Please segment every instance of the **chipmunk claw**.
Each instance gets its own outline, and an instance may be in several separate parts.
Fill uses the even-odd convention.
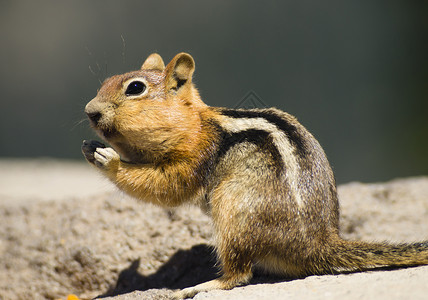
[[[109,169],[113,162],[121,160],[119,156],[116,151],[111,148],[106,147],[103,143],[93,140],[88,141],[84,139],[81,149],[83,154],[88,162],[92,164],[101,169]]]
[[[93,140],[88,140],[90,141],[84,140],[82,146],[81,145],[81,150],[87,161],[92,164],[95,164],[95,160],[94,153],[95,153],[97,148],[105,148],[106,146],[100,142]]]

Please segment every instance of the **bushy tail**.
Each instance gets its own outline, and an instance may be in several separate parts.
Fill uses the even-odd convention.
[[[324,270],[326,272],[360,271],[383,267],[401,267],[423,265],[428,265],[428,241],[418,243],[400,244],[395,245],[386,243],[370,243],[355,241],[349,241],[338,239],[330,249],[324,255],[323,260],[326,265]]]

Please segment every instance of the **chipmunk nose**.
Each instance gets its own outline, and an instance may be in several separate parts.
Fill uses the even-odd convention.
[[[97,108],[95,104],[94,106],[92,101],[88,103],[85,108],[85,112],[90,120],[95,124],[97,124],[100,119],[101,119],[102,115],[98,108]]]
[[[97,124],[101,117],[101,113],[97,112],[87,112],[87,115],[90,120],[96,124]]]

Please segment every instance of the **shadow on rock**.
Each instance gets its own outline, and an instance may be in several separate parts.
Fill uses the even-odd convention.
[[[179,250],[162,266],[154,274],[147,276],[142,275],[138,271],[140,263],[139,259],[132,262],[128,268],[121,271],[115,286],[110,288],[107,292],[97,297],[100,298],[115,296],[128,293],[135,291],[145,291],[151,289],[181,289],[211,280],[220,276],[219,270],[216,266],[217,259],[213,247],[203,244],[192,246],[191,250]],[[291,278],[278,277],[274,275],[268,275],[261,271],[256,269],[250,284],[265,283],[272,283],[291,280]]]
[[[170,289],[180,289],[198,284],[218,277],[219,271],[215,266],[216,262],[216,256],[213,248],[205,244],[201,244],[192,247],[190,250],[179,250],[162,266],[154,274],[147,276],[141,274],[137,271],[140,264],[139,259],[132,262],[128,268],[121,271],[114,287],[110,288],[107,292],[96,298],[101,298],[119,295],[131,292],[137,290],[144,291],[144,290],[165,288]]]

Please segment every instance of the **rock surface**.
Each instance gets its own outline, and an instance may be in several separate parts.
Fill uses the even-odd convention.
[[[173,290],[196,284],[216,277],[215,256],[210,245],[211,228],[209,219],[196,207],[184,207],[174,210],[168,210],[139,202],[119,192],[86,164],[51,160],[0,160],[0,299],[65,299],[68,294],[77,294],[82,300],[99,296],[108,299],[170,299]],[[344,238],[398,242],[428,240],[428,176],[395,180],[380,184],[350,183],[339,187],[339,196],[341,203],[341,231]],[[412,268],[337,275],[312,276],[302,279],[280,279],[257,273],[251,284],[228,291],[214,291],[197,295],[195,299],[388,299],[425,299],[428,292],[428,266]]]

